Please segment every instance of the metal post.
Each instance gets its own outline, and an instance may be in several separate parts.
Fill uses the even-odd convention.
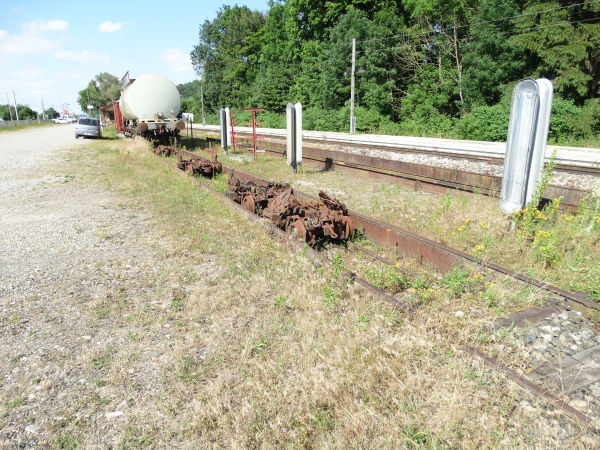
[[[235,132],[234,128],[233,111],[230,111],[231,130],[231,137],[233,150],[234,154],[236,152],[235,141]]]
[[[355,82],[355,76],[356,44],[356,40],[354,37],[352,40],[352,56],[351,79],[351,95],[350,118],[350,133],[353,134],[355,133],[354,106]]]
[[[13,91],[13,95],[15,106],[15,108],[16,120],[19,121],[18,110],[17,105],[16,98],[14,90]]]
[[[256,111],[253,110],[252,113],[253,136],[253,142],[254,160],[256,163],[257,157],[257,147],[256,126]]]
[[[43,98],[41,99],[42,111],[42,119],[44,120],[46,119],[45,114],[45,110]]]
[[[201,98],[202,116],[202,124],[204,125],[206,124],[205,117],[204,109],[203,92],[203,86],[201,83]]]
[[[292,166],[293,174],[297,174],[297,157],[296,153],[297,149],[296,142],[296,135],[297,131],[296,122],[296,109],[292,107],[292,144],[291,142],[292,148]]]
[[[9,112],[9,116],[11,121],[13,120],[12,117],[12,113],[10,104],[9,99],[8,93],[6,91],[7,105]]]

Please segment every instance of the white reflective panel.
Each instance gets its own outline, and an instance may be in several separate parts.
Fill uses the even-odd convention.
[[[519,82],[514,89],[513,94],[507,140],[507,146],[504,164],[504,169],[500,202],[501,209],[506,214],[511,214],[524,207],[526,194],[529,166],[533,144],[536,120],[539,106],[538,86],[534,80],[527,79]]]
[[[295,147],[296,153],[296,164],[301,164],[302,160],[302,106],[300,102],[298,102],[294,105],[295,113],[295,129],[296,149]]]
[[[536,80],[539,90],[539,111],[535,133],[535,137],[528,180],[525,204],[530,203],[540,178],[545,158],[545,152],[549,128],[553,93],[553,86],[550,80],[543,78]]]
[[[293,159],[293,144],[294,134],[293,130],[294,124],[294,106],[292,103],[288,103],[286,107],[286,159],[288,165],[292,165]]]
[[[226,140],[227,132],[227,128],[225,116],[225,112],[223,108],[222,107],[219,111],[220,126],[221,142],[221,148],[226,149],[228,145],[227,144]]]
[[[225,109],[225,119],[227,126],[226,128],[227,132],[226,136],[227,138],[227,143],[228,147],[231,146],[232,142],[232,134],[231,117],[230,110],[227,106]]]

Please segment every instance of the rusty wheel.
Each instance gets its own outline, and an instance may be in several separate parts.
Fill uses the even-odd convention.
[[[241,203],[242,207],[249,211],[253,213],[255,212],[255,203],[254,199],[252,195],[247,195],[242,199]]]
[[[306,229],[302,220],[303,219],[297,219],[293,224],[291,228],[301,240],[306,241]]]
[[[346,239],[350,239],[354,230],[353,224],[351,218],[347,217],[345,223],[345,227],[346,229],[345,234],[346,232],[345,237]]]

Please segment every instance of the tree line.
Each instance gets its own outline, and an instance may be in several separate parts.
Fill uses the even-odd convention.
[[[218,108],[265,107],[262,119],[269,126],[284,126],[285,105],[289,102],[303,102],[305,128],[348,132],[349,118],[352,39],[356,40],[355,100],[358,131],[489,140],[505,140],[512,88],[519,79],[546,77],[553,81],[555,92],[550,140],[559,143],[600,143],[600,0],[558,1],[518,0],[317,0],[270,1],[268,12],[254,11],[245,6],[223,6],[213,20],[202,23],[199,28],[199,41],[190,54],[192,63],[201,80],[192,86],[183,85],[183,107],[200,116],[200,82],[203,87],[205,109],[209,121],[215,121]]]
[[[39,114],[41,120],[42,115],[29,107],[28,105],[17,104],[18,110],[17,108],[19,120],[33,119],[37,119]],[[16,120],[15,108],[14,105],[4,104],[0,104],[0,117],[4,120]],[[49,108],[45,110],[46,118],[50,119],[59,116],[59,113],[53,108]]]

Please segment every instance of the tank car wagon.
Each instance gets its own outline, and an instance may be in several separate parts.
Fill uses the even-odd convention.
[[[116,128],[129,136],[140,135],[145,138],[163,144],[176,143],[179,134],[185,127],[185,123],[177,118],[181,105],[181,99],[178,89],[172,81],[160,74],[145,74],[136,79],[129,79],[128,74],[123,77],[123,88],[120,99],[112,104]]]

